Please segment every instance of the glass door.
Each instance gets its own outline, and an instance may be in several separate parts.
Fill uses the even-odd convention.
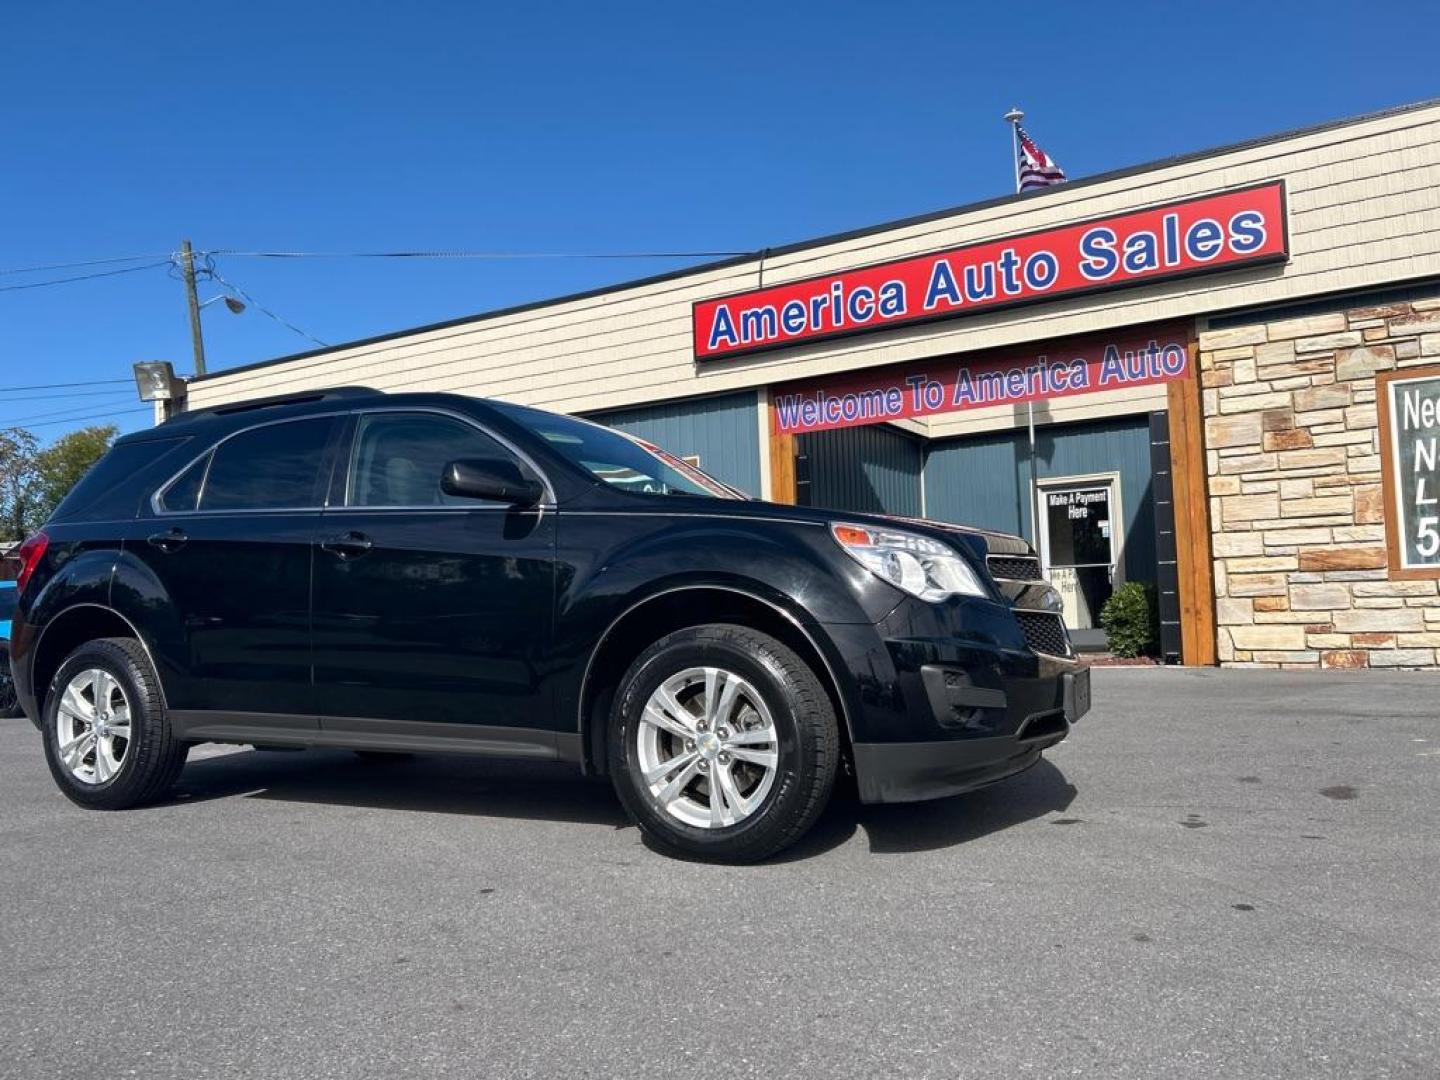
[[[1119,530],[1118,478],[1065,478],[1041,481],[1038,499],[1042,510],[1040,540],[1046,575],[1062,596],[1064,619],[1078,645],[1104,645],[1103,632],[1099,631],[1100,610],[1113,591],[1121,545],[1117,536]]]

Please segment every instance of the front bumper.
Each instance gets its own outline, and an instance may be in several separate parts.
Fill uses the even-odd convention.
[[[1089,707],[1089,670],[1079,669],[1047,681],[1058,684],[1060,704],[1027,714],[1013,733],[896,743],[857,743],[853,746],[860,797],[866,803],[908,802],[939,798],[971,791],[1023,771],[1038,762],[1044,749],[1056,745],[1068,735],[1071,726]],[[950,717],[994,712],[1008,713],[1009,700],[1003,691],[966,689],[954,676],[961,674],[930,665],[922,673],[931,693],[931,709],[947,709]],[[1025,687],[1031,694],[1042,688],[1032,685]]]
[[[984,740],[883,744],[855,744],[854,749],[857,780],[861,801],[867,803],[892,803],[921,801],[946,797],[974,790],[1024,771],[1040,760],[1042,747],[1019,747],[1012,738],[996,738]]]
[[[829,627],[858,691],[847,711],[859,795],[864,802],[903,802],[937,798],[969,791],[1023,771],[1069,734],[1070,727],[1089,707],[1089,674],[1072,655],[1058,656],[1032,650],[1007,605],[976,601],[956,605],[903,604],[875,627]]]

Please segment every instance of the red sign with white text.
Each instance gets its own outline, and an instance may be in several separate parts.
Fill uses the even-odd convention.
[[[775,434],[798,434],[930,415],[1064,397],[1093,392],[1161,383],[1185,377],[1189,372],[1188,331],[1184,324],[1171,324],[958,357],[940,358],[851,373],[771,389]]]
[[[697,302],[692,311],[694,356],[700,360],[718,360],[779,347],[1092,292],[1285,259],[1288,255],[1284,181],[1275,182],[906,259]]]

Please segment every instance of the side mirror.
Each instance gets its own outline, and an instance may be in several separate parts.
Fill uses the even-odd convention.
[[[500,502],[521,507],[535,506],[542,498],[545,491],[539,482],[525,477],[512,461],[498,459],[463,459],[449,462],[444,468],[441,480],[441,489],[446,495]]]

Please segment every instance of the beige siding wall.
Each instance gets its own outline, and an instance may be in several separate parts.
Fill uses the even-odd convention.
[[[387,390],[424,389],[484,394],[566,411],[590,410],[764,385],[774,381],[1163,320],[1440,273],[1440,107],[1428,107],[1086,186],[1070,188],[773,258],[763,266],[753,263],[367,345],[201,381],[191,391],[191,406],[331,385],[360,383]],[[1288,265],[1197,278],[834,342],[814,344],[696,370],[690,351],[690,304],[697,299],[758,286],[776,283],[1282,177],[1288,181],[1292,258]],[[1055,419],[1077,418],[1093,406],[1110,407],[1097,400],[1055,406]]]
[[[1167,409],[1167,388],[1165,383],[1075,396],[1034,403],[1034,418],[1037,425],[1074,422]],[[1028,425],[1028,414],[1026,404],[997,406],[938,415],[929,418],[927,434],[934,439]]]

